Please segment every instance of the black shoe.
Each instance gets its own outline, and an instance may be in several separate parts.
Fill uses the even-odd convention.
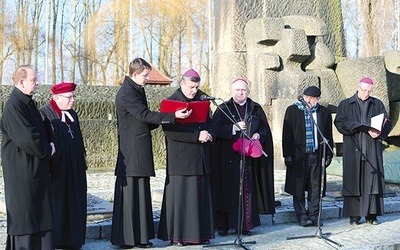
[[[312,225],[310,226],[318,226],[318,220],[317,219],[315,220],[310,220],[312,221]],[[320,222],[320,226],[324,225],[323,224],[322,219]]]
[[[355,216],[350,216],[350,225],[354,225],[352,226],[357,225],[361,224],[359,223],[360,219],[360,217],[356,216]]]
[[[171,245],[176,246],[187,246],[187,243],[183,242],[171,242]]]
[[[313,222],[309,219],[302,219],[300,222],[300,226],[304,227],[308,227],[313,225]]]
[[[242,230],[241,235],[244,235],[248,236],[252,234],[251,231],[247,230]],[[237,229],[236,231],[236,235],[238,233]]]
[[[76,250],[81,249],[81,246],[55,246],[55,249],[70,250]]]
[[[209,245],[210,243],[210,241],[208,240],[204,240],[199,243],[202,245]]]
[[[154,244],[150,242],[146,244],[136,244],[135,246],[139,248],[151,248],[153,245]]]
[[[373,219],[375,220],[366,220],[366,224],[371,225],[379,225],[379,221],[378,223],[377,219]]]
[[[218,231],[218,235],[221,236],[227,236],[228,234],[228,230],[224,229],[219,229]]]
[[[123,245],[119,246],[121,249],[130,249],[134,248],[134,245]]]

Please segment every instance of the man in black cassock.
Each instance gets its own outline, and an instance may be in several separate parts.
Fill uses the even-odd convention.
[[[248,98],[249,90],[248,83],[243,79],[237,79],[232,84],[232,98],[219,106],[228,116],[228,117],[218,109],[216,110],[213,118],[218,128],[218,135],[215,147],[213,151],[212,188],[215,226],[218,228],[218,233],[222,236],[227,235],[229,229],[233,229],[240,230],[243,235],[251,235],[251,229],[260,225],[260,221],[259,214],[275,214],[274,193],[273,160],[274,159],[272,136],[271,131],[265,113],[260,105]],[[247,155],[243,158],[242,173],[240,164],[242,156],[241,153],[234,150],[233,146],[241,137],[246,140],[246,137],[242,136],[240,130],[244,130],[252,139],[261,142],[259,144],[268,156],[260,155],[254,157]],[[238,226],[239,192],[240,176],[243,176],[242,201],[240,223]],[[260,150],[253,146],[254,151]],[[237,123],[234,125],[230,119]]]
[[[350,225],[359,225],[361,217],[365,217],[367,224],[378,225],[377,215],[384,215],[383,195],[385,183],[384,179],[383,156],[383,146],[382,141],[386,139],[391,130],[392,126],[384,106],[380,100],[371,96],[373,90],[374,84],[371,78],[365,77],[356,85],[356,93],[352,96],[344,100],[339,104],[336,117],[334,123],[339,132],[343,134],[343,189],[342,194],[344,198],[343,211],[343,216],[350,216]],[[370,128],[364,129],[371,125],[371,118],[382,113],[385,121],[380,130]]]
[[[55,85],[51,88],[52,98],[49,103],[40,108],[40,112],[51,121],[52,129],[51,140],[55,143],[57,150],[51,159],[50,178],[51,176],[51,190],[53,210],[53,237],[56,248],[69,249],[80,249],[85,244],[87,205],[86,158],[86,154],[77,113],[72,109],[75,99],[75,94],[76,83],[63,82]]]
[[[187,118],[192,112],[185,109],[179,110],[174,113],[160,113],[149,110],[144,87],[149,77],[152,66],[142,58],[136,58],[129,64],[129,76],[126,76],[123,83],[116,96],[116,109],[118,132],[118,154],[115,172],[116,177],[114,199],[111,239],[111,244],[126,248],[139,247],[144,248],[151,247],[152,243],[148,240],[155,238],[151,196],[150,187],[150,176],[155,176],[152,148],[151,130],[157,128],[159,124],[174,123],[176,118]]]
[[[12,76],[14,87],[7,102],[4,106],[0,125],[2,137],[1,152],[7,215],[7,241],[6,250],[35,249],[53,249],[52,231],[52,218],[49,173],[50,158],[55,150],[54,144],[49,140],[50,124],[48,119],[43,120],[32,97],[36,92],[39,86],[37,76],[32,66],[28,65],[18,66]]]
[[[214,239],[214,233],[212,215],[212,205],[210,185],[210,173],[211,169],[210,160],[210,144],[216,136],[216,128],[209,115],[206,121],[200,121],[189,123],[163,124],[163,129],[166,137],[167,159],[167,169],[159,227],[157,237],[163,240],[169,240],[173,245],[202,244],[208,244],[210,239]],[[180,88],[175,91],[168,99],[182,102],[187,102],[200,101],[200,96],[204,93],[199,90],[201,78],[195,70],[191,69],[184,73],[180,82]]]

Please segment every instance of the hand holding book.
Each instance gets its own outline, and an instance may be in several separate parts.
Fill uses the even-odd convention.
[[[385,118],[383,113],[382,113],[375,116],[371,117],[371,121],[369,126],[367,125],[362,125],[360,129],[365,132],[368,132],[371,136],[375,138],[375,136],[373,135],[377,134],[379,135],[382,130],[383,127],[386,122],[387,119]],[[372,136],[371,134],[372,132]]]

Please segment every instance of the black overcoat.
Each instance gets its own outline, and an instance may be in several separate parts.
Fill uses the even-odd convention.
[[[360,136],[362,132],[361,127],[361,114],[359,106],[356,100],[356,94],[351,97],[342,101],[339,105],[334,123],[339,132],[343,135],[343,196],[361,196],[361,189],[360,170],[361,172]],[[369,176],[370,180],[363,180],[371,184],[371,188],[368,190],[369,194],[383,194],[384,186],[383,155],[382,156],[383,149],[382,140],[386,139],[392,127],[391,121],[388,118],[379,137],[375,139],[369,136],[367,139],[367,145],[363,145],[367,149],[366,155],[368,162],[374,170]],[[376,115],[383,113],[386,118],[388,117],[383,103],[378,99],[373,97],[369,97],[368,115],[368,119]]]
[[[303,194],[305,190],[303,190],[305,178],[304,177],[305,170],[304,168],[306,148],[305,144],[305,120],[304,111],[300,110],[294,103],[286,109],[283,126],[282,146],[283,152],[283,157],[291,156],[294,161],[294,166],[287,168],[286,172],[285,191],[290,194],[299,197]],[[332,121],[331,112],[325,107],[320,104],[317,113],[317,123],[322,133],[328,141],[329,145],[333,150]],[[318,151],[318,169],[321,170],[322,160],[322,154],[323,152],[321,144],[322,138],[318,132],[318,142],[319,146]],[[332,156],[332,152],[326,146],[326,154]],[[326,178],[324,178],[325,182]]]
[[[115,176],[126,176],[135,177],[155,176],[154,167],[154,162],[152,148],[151,130],[157,128],[159,124],[164,124],[175,123],[175,113],[164,113],[154,112],[149,110],[143,86],[138,85],[130,77],[126,76],[124,81],[116,96],[116,110],[118,129],[118,154],[115,172]]]
[[[87,189],[86,172],[87,168],[86,161],[86,153],[80,127],[78,116],[74,110],[67,110],[75,120],[68,125],[64,122],[63,123],[51,104],[47,104],[40,108],[40,112],[48,118],[51,122],[53,130],[51,137],[51,141],[55,144],[57,150],[51,158],[51,184],[53,212],[54,216],[53,235],[54,242],[56,246],[75,246],[84,245],[85,241],[86,231],[87,203]],[[69,129],[73,131],[71,136]]]
[[[14,88],[9,98],[4,107],[0,126],[2,135],[2,162],[7,215],[7,233],[10,235],[20,235],[31,234],[51,230],[52,227],[51,204],[49,174],[49,165],[52,148],[49,143],[48,135],[50,127],[46,127],[32,97],[24,94],[18,89]],[[44,120],[49,125],[48,118]]]
[[[232,145],[237,141],[240,136],[239,132],[232,136],[232,122],[229,118],[236,122],[240,121],[239,115],[235,113],[236,111],[232,97],[230,100],[220,105],[221,109],[229,116],[227,116],[219,109],[216,110],[213,118],[218,128],[218,139],[213,151],[213,166],[214,170],[212,174],[213,200],[214,210],[220,210],[224,211],[231,210],[230,206],[234,206],[237,212],[237,205],[233,205],[232,202],[238,196],[239,184],[239,178],[240,172],[239,170],[241,155],[232,149]],[[255,133],[260,134],[260,142],[264,151],[267,155],[266,158],[263,154],[260,158],[245,157],[246,165],[251,168],[252,184],[258,207],[258,212],[262,214],[275,214],[274,179],[274,157],[272,135],[265,113],[260,105],[249,98],[247,100],[247,112],[248,116],[247,127],[249,128],[247,132],[250,137]]]
[[[163,124],[163,129],[166,136],[167,154],[167,175],[179,175],[183,176],[190,175],[203,175],[211,173],[210,152],[210,143],[200,143],[198,140],[199,134],[201,130],[207,130],[215,140],[216,136],[216,127],[210,116],[209,116],[205,122],[197,123],[189,123],[183,124],[177,123],[172,125],[168,124]],[[199,101],[203,92],[199,90],[196,95],[192,100],[188,100],[181,91],[179,88],[167,99],[181,101]]]

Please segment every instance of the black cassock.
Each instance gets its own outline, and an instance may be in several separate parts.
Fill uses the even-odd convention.
[[[49,103],[40,109],[40,112],[45,115],[50,119],[53,129],[51,141],[55,143],[56,153],[52,156],[50,174],[51,174],[51,187],[53,211],[53,232],[54,242],[56,246],[79,246],[84,245],[85,241],[86,227],[87,203],[87,189],[86,172],[87,168],[85,156],[86,155],[82,136],[78,118],[76,112],[72,110],[68,110],[74,121],[69,124],[62,121],[59,115]]]

